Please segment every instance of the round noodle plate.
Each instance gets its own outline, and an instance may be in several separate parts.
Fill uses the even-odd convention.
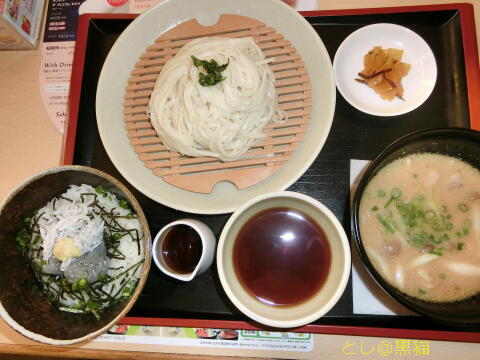
[[[215,214],[231,212],[246,200],[263,193],[285,189],[296,181],[308,168],[321,150],[331,128],[335,105],[335,87],[331,62],[323,43],[309,23],[299,14],[288,6],[277,0],[264,0],[260,2],[253,0],[236,1],[232,0],[208,0],[193,2],[185,0],[167,0],[137,18],[129,26],[120,36],[112,48],[106,60],[99,79],[96,102],[97,122],[101,138],[108,155],[121,174],[136,188],[150,198],[169,207],[188,212],[206,214]],[[181,23],[194,18],[203,26],[210,26],[216,23],[222,14],[237,14],[255,19],[272,27],[289,41],[300,55],[310,75],[313,101],[311,111],[311,119],[303,140],[291,158],[275,173],[259,183],[244,189],[240,190],[231,183],[225,181],[216,185],[211,193],[203,194],[181,189],[168,183],[157,176],[139,159],[132,146],[124,128],[123,115],[123,106],[125,91],[131,72],[140,56],[150,44],[163,33]]]
[[[167,182],[182,189],[202,193],[211,193],[215,185],[223,181],[230,181],[239,189],[245,189],[264,180],[280,169],[296,150],[303,138],[309,124],[312,100],[311,87],[308,74],[300,56],[287,40],[274,29],[255,19],[234,14],[222,14],[215,25],[205,27],[193,19],[181,23],[163,34],[154,41],[140,57],[131,73],[125,92],[124,111],[125,128],[135,151],[148,168]],[[169,61],[174,59],[182,51],[193,40],[212,35],[227,38],[251,37],[265,57],[272,60],[269,64],[263,65],[271,69],[277,94],[279,110],[287,115],[285,121],[277,122],[271,121],[262,127],[265,138],[253,144],[241,158],[231,161],[223,162],[216,158],[205,156],[189,157],[168,149],[164,144],[163,138],[155,130],[164,120],[160,114],[156,124],[148,115],[148,105],[159,80],[159,75]],[[255,118],[256,124],[265,120]]]

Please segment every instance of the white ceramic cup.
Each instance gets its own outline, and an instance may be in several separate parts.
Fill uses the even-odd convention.
[[[152,250],[153,259],[158,268],[167,275],[179,280],[186,281],[192,280],[195,276],[200,274],[207,270],[211,265],[214,259],[216,243],[216,238],[212,231],[207,225],[200,221],[192,219],[179,219],[164,226],[157,234],[154,239]],[[167,265],[162,252],[163,242],[165,239],[167,233],[174,227],[180,225],[185,225],[191,227],[199,235],[202,245],[202,250],[200,258],[194,270],[190,273],[184,274],[176,272]]]

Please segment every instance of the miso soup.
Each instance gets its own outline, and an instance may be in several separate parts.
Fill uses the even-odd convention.
[[[360,203],[359,222],[360,233],[365,250],[375,268],[388,283],[409,295],[427,301],[440,302],[448,302],[464,299],[480,292],[480,171],[463,161],[452,157],[429,153],[424,153],[406,156],[389,164],[379,171],[366,187]]]

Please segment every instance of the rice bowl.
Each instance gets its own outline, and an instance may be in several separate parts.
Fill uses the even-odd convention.
[[[146,280],[150,266],[151,246],[151,236],[144,213],[135,198],[125,186],[109,175],[98,170],[82,166],[62,166],[43,171],[26,180],[10,193],[0,206],[0,316],[14,329],[23,335],[34,340],[55,345],[63,345],[76,343],[90,339],[105,332],[127,314],[140,294]],[[119,298],[108,306],[95,308],[94,304],[90,303],[99,316],[94,316],[90,306],[79,306],[78,313],[60,311],[59,307],[69,305],[74,308],[75,304],[53,302],[42,292],[25,252],[18,242],[17,236],[20,229],[25,226],[25,220],[33,221],[32,213],[41,209],[55,198],[64,194],[72,184],[79,187],[83,184],[87,184],[94,188],[104,188],[106,192],[115,196],[119,201],[126,200],[131,208],[130,212],[135,212],[142,235],[139,243],[141,252],[139,256],[136,242],[132,244],[133,254],[132,263],[141,258],[141,263],[135,273],[136,286],[120,290],[121,286],[116,285],[114,291],[119,291]],[[77,281],[61,283],[66,286],[69,293],[75,285],[83,287],[87,277],[82,275]],[[101,280],[114,278],[113,273],[106,272]],[[115,260],[110,259],[108,267],[117,267]],[[118,246],[122,252],[131,252],[127,248]],[[72,233],[64,232],[65,237],[74,237]],[[40,254],[35,261],[45,261]],[[113,283],[106,281],[109,291]],[[85,296],[84,303],[89,301]]]
[[[62,311],[77,313],[91,313],[99,319],[102,310],[125,297],[129,297],[137,284],[144,257],[141,241],[143,234],[139,221],[126,200],[118,198],[100,186],[96,188],[86,184],[70,186],[67,191],[49,201],[46,205],[36,211],[32,218],[26,218],[26,225],[16,239],[28,259],[43,294]]]

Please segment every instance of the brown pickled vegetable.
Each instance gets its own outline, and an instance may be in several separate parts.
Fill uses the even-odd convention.
[[[364,56],[364,69],[358,73],[359,78],[354,79],[357,81],[365,84],[370,87],[385,100],[391,101],[396,97],[403,99],[404,88],[401,83],[402,78],[407,75],[411,67],[409,64],[401,62],[403,54],[403,50],[391,48],[383,50],[381,46],[376,46]]]

